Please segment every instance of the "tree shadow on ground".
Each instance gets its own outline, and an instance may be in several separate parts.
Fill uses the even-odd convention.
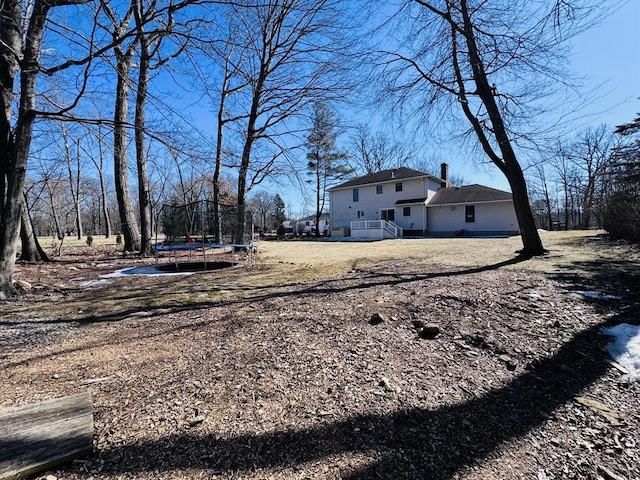
[[[577,261],[569,264],[562,270],[550,277],[559,281],[570,290],[580,292],[593,292],[594,296],[585,296],[584,301],[593,304],[602,313],[614,312],[618,323],[640,324],[640,318],[638,314],[638,305],[640,301],[640,261],[633,259],[620,259],[622,260],[592,261]],[[577,271],[589,272],[588,275],[574,273]]]
[[[192,435],[187,432],[153,441],[108,448],[100,453],[106,474],[133,474],[152,470],[159,473],[180,469],[196,468],[217,474],[243,473],[263,469],[303,468],[306,462],[334,462],[337,455],[362,454],[373,461],[360,468],[343,467],[340,477],[356,480],[380,478],[395,479],[427,478],[441,480],[455,478],[457,474],[490,455],[506,443],[522,437],[554,418],[554,412],[574,399],[605,374],[609,368],[608,357],[602,348],[606,339],[600,333],[601,328],[627,321],[632,311],[638,311],[637,276],[633,271],[621,276],[617,264],[596,264],[584,266],[593,270],[589,280],[560,276],[561,281],[575,281],[566,286],[570,290],[598,285],[615,277],[629,295],[617,302],[599,299],[587,300],[605,313],[608,319],[579,332],[552,356],[528,365],[525,371],[506,385],[463,403],[443,406],[437,409],[415,408],[382,414],[365,414],[333,421],[319,420],[322,424],[312,428],[225,437]],[[406,276],[381,276],[391,283],[410,281]],[[376,282],[379,286],[383,280],[379,277]],[[458,275],[463,271],[446,274]]]
[[[306,294],[331,294],[354,290],[396,285],[444,277],[451,277],[476,274],[501,268],[528,260],[528,257],[517,256],[510,259],[493,264],[475,267],[423,273],[390,273],[380,269],[376,269],[351,275],[347,279],[352,281],[340,284],[336,283],[336,278],[312,282],[287,284],[236,288],[228,287],[232,291],[239,291],[238,295],[230,299],[222,299],[214,301],[202,301],[186,302],[181,305],[173,306],[157,305],[157,307],[147,304],[143,306],[135,305],[125,309],[107,313],[96,312],[73,321],[83,324],[118,321],[127,319],[143,311],[148,311],[152,317],[154,308],[159,308],[161,314],[178,313],[194,310],[264,301],[274,297],[295,297]],[[141,298],[142,293],[134,291],[122,292],[121,300]],[[191,290],[191,294],[210,291],[212,286],[208,285],[200,289],[196,288]],[[164,293],[160,287],[152,292],[152,296],[160,296]],[[82,300],[91,303],[91,296],[87,295]],[[91,294],[99,297],[105,293],[97,291]]]
[[[201,310],[264,302],[274,298],[290,298],[297,302],[302,295],[328,295],[383,286],[392,286],[433,279],[475,274],[526,261],[526,257],[518,256],[498,263],[478,267],[422,273],[404,273],[400,274],[377,269],[350,276],[348,279],[330,279],[301,284],[288,284],[275,286],[263,286],[247,288],[232,298],[213,301],[186,302],[177,306],[167,306],[159,302],[155,305],[145,302],[146,295],[163,296],[164,287],[144,292],[137,290],[119,292],[120,301],[128,300],[128,306],[108,313],[100,313],[90,307],[107,295],[100,288],[82,297],[80,301],[89,308],[82,308],[94,313],[73,320],[52,318],[33,320],[0,320],[0,327],[23,329],[26,333],[35,326],[40,329],[39,337],[45,337],[55,332],[54,325],[82,326],[98,323],[145,319],[152,321],[154,316],[181,313],[191,313]],[[184,328],[195,328],[211,323],[212,319],[175,324],[171,326],[142,333],[131,339],[132,343],[143,338],[148,338],[166,335]],[[53,356],[102,345],[110,340],[100,338],[83,346],[53,353],[35,354],[26,359],[9,363],[7,368]],[[195,295],[201,290],[192,288],[191,293]],[[108,297],[113,304],[119,299]],[[207,286],[201,291],[205,291],[211,287]]]
[[[337,455],[362,454],[374,460],[358,470],[344,467],[341,478],[358,479],[380,478],[397,479],[429,478],[441,480],[454,478],[457,473],[490,455],[506,443],[523,436],[552,419],[555,411],[569,402],[605,374],[609,367],[602,346],[604,341],[599,328],[624,321],[632,304],[637,304],[637,296],[620,303],[600,302],[600,306],[610,314],[608,320],[579,332],[552,356],[527,366],[527,370],[504,386],[462,403],[443,406],[437,409],[417,408],[379,414],[366,414],[334,420],[318,419],[319,426],[311,428],[231,436],[198,435],[196,429],[155,440],[109,447],[99,452],[102,473],[117,475],[153,474],[159,476],[178,469],[199,469],[212,474],[230,475],[262,469],[302,468],[306,462],[321,461],[334,462]],[[324,295],[351,289],[359,289],[371,286],[390,285],[432,278],[477,273],[507,265],[503,262],[491,266],[414,275],[376,272],[347,286],[321,282],[283,294],[294,295],[320,293]],[[592,281],[596,283],[614,275],[614,266],[594,264]],[[266,292],[227,302],[256,302],[282,293]],[[582,278],[560,277],[564,281],[573,281],[569,289],[583,288]],[[627,284],[636,277],[624,277]],[[628,291],[635,291],[632,283]]]
[[[263,469],[295,468],[307,462],[320,461],[331,456],[353,453],[362,453],[375,460],[364,468],[342,472],[342,478],[358,479],[385,478],[391,479],[412,478],[451,479],[463,469],[481,460],[505,443],[529,432],[547,421],[556,409],[567,403],[606,372],[608,367],[601,352],[602,338],[598,333],[601,325],[596,325],[577,334],[553,356],[538,362],[505,386],[461,404],[447,405],[437,409],[413,409],[385,414],[368,414],[325,423],[315,428],[222,438],[185,433],[149,442],[143,442],[106,449],[100,453],[104,474],[133,474],[152,471],[160,474],[177,469],[196,468],[219,474],[238,473]]]

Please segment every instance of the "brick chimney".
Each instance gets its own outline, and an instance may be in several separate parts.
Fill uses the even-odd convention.
[[[442,180],[441,185],[442,188],[446,188],[450,186],[449,180],[448,165],[447,163],[441,163],[441,172],[440,176],[441,180]]]

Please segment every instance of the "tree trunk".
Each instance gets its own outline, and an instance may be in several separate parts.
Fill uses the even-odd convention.
[[[60,223],[58,212],[55,204],[54,193],[52,189],[50,180],[45,178],[45,183],[49,197],[49,201],[51,210],[51,215],[54,221],[55,235],[58,240],[61,240],[65,234]]]
[[[252,131],[252,127],[255,122],[255,118],[254,121],[250,121],[250,126],[247,131],[247,136],[243,150],[242,158],[238,176],[238,203],[237,222],[234,243],[239,244],[244,244],[243,238],[244,239],[246,227],[245,221],[246,213],[246,182],[252,146],[254,139]]]
[[[11,283],[16,260],[17,244],[20,228],[25,178],[35,116],[35,82],[38,71],[41,48],[48,11],[53,6],[85,3],[89,0],[60,0],[56,2],[37,0],[33,3],[23,46],[21,26],[23,22],[21,6],[23,2],[16,0],[0,1],[0,102],[2,102],[2,118],[0,118],[0,299],[4,299],[16,292]],[[19,68],[20,78],[19,103],[15,131],[11,129],[11,111],[14,94],[14,81]],[[22,57],[19,66],[17,56],[22,51]]]
[[[21,40],[19,26],[22,22],[20,1],[7,1],[0,4],[0,58],[0,72],[2,87],[3,116],[0,127],[0,148],[2,176],[2,208],[0,212],[0,301],[16,293],[11,281],[15,267],[18,239],[22,215],[22,205],[27,163],[35,117],[35,84],[44,29],[50,4],[45,1],[35,1],[25,38],[20,77],[20,98],[15,132],[11,136],[11,102],[15,77],[18,67],[14,53],[21,51]]]
[[[105,238],[110,238],[112,234],[111,226],[111,222],[109,214],[108,203],[108,199],[104,176],[102,166],[102,162],[99,171],[99,177],[101,196],[101,201],[102,213],[105,224]]]
[[[129,73],[131,57],[117,52],[117,68],[118,77],[116,89],[116,96],[114,126],[114,176],[121,230],[124,240],[124,250],[130,252],[140,251],[141,241],[129,185],[127,143],[128,137],[127,133],[129,80]]]
[[[565,180],[564,187],[564,204],[565,202],[564,211],[564,229],[565,231],[569,230],[569,225],[570,221],[569,212],[570,207],[569,202],[569,188],[567,182],[569,180]]]
[[[321,155],[318,155],[316,159],[316,204],[315,227],[315,236],[320,238],[320,218],[322,213],[321,198],[321,178],[324,165],[321,164],[327,160],[320,159]]]
[[[513,161],[517,165],[517,169],[511,172],[507,176],[512,192],[516,215],[519,223],[521,236],[523,244],[523,249],[520,255],[529,256],[541,255],[545,253],[530,205],[529,198],[523,173],[514,156]]]
[[[581,224],[581,228],[585,229],[589,229],[591,225],[595,193],[595,177],[591,174],[589,174],[588,181],[583,198],[582,208],[583,214]]]
[[[21,2],[16,0],[7,0],[0,3],[0,71],[2,114],[0,121],[0,276],[0,299],[4,299],[16,292],[12,285],[12,276],[15,264],[16,254],[16,245],[20,222],[20,210],[22,199],[22,188],[17,189],[15,184],[20,182],[20,176],[24,177],[24,170],[21,172],[16,169],[15,145],[11,130],[11,113],[14,91],[15,76],[18,69],[17,58],[14,53],[21,50]],[[18,190],[21,195],[16,196]]]
[[[547,182],[545,177],[544,182],[544,196],[545,206],[548,224],[548,229],[553,232],[553,219],[551,201],[548,187]]]
[[[76,177],[74,183],[74,174],[72,168],[71,152],[69,147],[68,136],[64,124],[62,129],[63,133],[65,148],[65,153],[69,186],[74,205],[76,234],[77,239],[81,240],[83,236],[83,229],[82,224],[79,192],[80,178],[80,148],[78,142],[76,164]]]
[[[140,33],[139,40],[141,47],[135,113],[135,134],[136,158],[138,177],[138,198],[140,215],[141,233],[140,255],[148,255],[152,253],[151,241],[152,235],[152,222],[150,189],[147,166],[147,154],[145,146],[145,134],[146,118],[145,114],[148,85],[149,61],[150,56],[148,42],[144,33]]]
[[[22,261],[34,262],[43,261],[48,262],[50,260],[46,253],[42,248],[34,232],[33,226],[27,205],[26,195],[23,199],[22,210],[22,215],[20,235],[21,241],[21,250],[19,259]]]
[[[460,5],[463,18],[463,27],[469,61],[472,69],[478,95],[485,107],[491,123],[493,134],[502,155],[500,160],[493,151],[489,156],[505,175],[512,190],[515,211],[519,223],[523,247],[520,255],[527,256],[543,255],[545,251],[537,229],[531,208],[525,179],[505,126],[503,119],[495,99],[493,89],[490,84],[485,70],[483,61],[478,51],[474,31],[474,27],[469,14],[466,0],[461,0]],[[476,125],[478,118],[469,118],[471,113],[467,104],[465,113],[473,125],[476,132],[483,127]],[[486,152],[491,147],[488,143],[482,145]],[[454,29],[453,35],[457,35]]]
[[[222,86],[217,117],[216,147],[214,171],[212,180],[213,186],[213,219],[214,243],[222,243],[222,232],[220,204],[220,177],[222,166],[222,152],[224,136],[224,113],[228,84],[228,61],[225,65],[225,73]]]
[[[256,134],[255,129],[258,116],[260,98],[266,75],[264,72],[267,66],[263,64],[261,72],[259,76],[257,84],[253,93],[252,104],[249,116],[248,121],[238,177],[238,210],[235,243],[244,244],[244,240],[246,226],[245,222],[246,212],[246,183],[251,157],[251,153]]]
[[[101,202],[101,207],[102,211],[101,214],[105,224],[105,238],[110,238],[112,234],[110,217],[109,216],[107,190],[104,175],[104,162],[103,139],[99,125],[97,138],[99,159],[97,162],[92,155],[91,159],[95,166],[98,172],[100,188]]]

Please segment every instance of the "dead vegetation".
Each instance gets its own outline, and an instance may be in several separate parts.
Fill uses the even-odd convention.
[[[0,305],[1,406],[10,406],[89,390],[94,394],[95,455],[50,473],[64,479],[169,478],[230,478],[263,479],[333,478],[596,479],[640,479],[640,442],[639,385],[624,383],[603,348],[607,339],[598,332],[603,325],[638,321],[640,262],[638,250],[594,234],[550,234],[543,236],[550,255],[536,260],[514,259],[518,239],[392,241],[367,243],[267,242],[257,256],[232,268],[183,276],[100,278],[102,274],[149,260],[124,259],[96,247],[96,255],[68,256],[51,265],[20,265],[16,277],[32,284],[20,301]],[[592,300],[578,294],[577,289],[622,295],[622,300]],[[436,324],[438,334],[420,335],[426,324]]]

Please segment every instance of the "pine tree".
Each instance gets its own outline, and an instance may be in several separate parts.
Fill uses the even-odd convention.
[[[311,178],[308,182],[313,185],[316,199],[316,211],[315,216],[316,236],[320,236],[320,219],[326,203],[328,189],[337,182],[352,174],[355,170],[346,163],[348,156],[346,152],[338,150],[336,143],[338,135],[338,122],[334,113],[329,106],[321,102],[317,102],[313,105],[312,124],[306,143],[307,150],[308,172]]]
[[[274,214],[276,227],[277,232],[278,236],[284,236],[284,228],[283,223],[285,220],[285,203],[283,199],[276,193],[273,198],[273,202],[275,210]]]
[[[613,150],[610,166],[607,172],[608,178],[608,186],[601,210],[601,223],[603,227],[613,238],[624,239],[640,244],[640,115],[632,122],[617,127],[615,132],[629,139]]]

